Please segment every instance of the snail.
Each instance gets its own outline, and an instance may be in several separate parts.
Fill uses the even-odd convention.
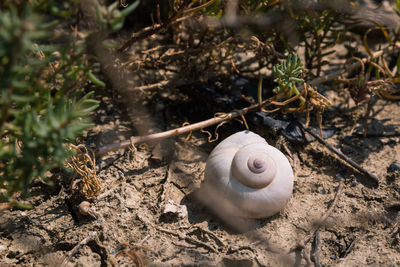
[[[217,145],[210,154],[207,160],[205,170],[205,176],[203,185],[208,195],[208,205],[211,205],[215,212],[221,209],[224,209],[223,213],[229,215],[250,218],[264,218],[272,216],[284,208],[292,193],[293,187],[293,172],[289,162],[282,152],[267,143],[265,139],[258,135],[250,131],[242,131],[230,136]]]

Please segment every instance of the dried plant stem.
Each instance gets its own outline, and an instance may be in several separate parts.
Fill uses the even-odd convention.
[[[321,241],[319,231],[316,231],[315,236],[315,244],[314,259],[315,267],[320,267],[322,266],[320,262],[321,243]]]
[[[320,227],[324,225],[324,224],[327,219],[331,214],[336,205],[339,198],[343,190],[344,185],[341,181],[338,187],[333,201],[330,206],[326,212],[321,218],[318,222],[319,223],[315,226],[314,227],[311,232],[303,242],[303,243],[299,245],[300,248],[304,248],[312,239],[320,228]]]
[[[133,137],[129,140],[121,141],[123,142],[107,145],[102,147],[97,150],[96,156],[101,156],[111,151],[129,147],[132,144],[144,143],[152,141],[157,141],[171,137],[187,133],[205,128],[223,122],[228,121],[233,119],[258,110],[266,106],[276,99],[279,94],[275,96],[266,100],[259,104],[252,105],[246,108],[239,110],[234,111],[230,113],[221,115],[207,120],[174,129],[159,133],[149,134],[151,135]]]
[[[166,229],[164,229],[160,227],[156,227],[156,229],[160,231],[177,237],[182,240],[184,240],[189,243],[191,243],[198,246],[203,247],[211,251],[216,253],[218,251],[213,247],[211,246],[206,243],[188,236],[184,233],[177,231],[176,232]]]
[[[361,62],[358,61],[350,65],[345,68],[329,74],[325,76],[317,78],[308,83],[309,85],[313,86],[333,80],[340,76],[344,74],[352,71],[356,69],[362,65]],[[361,59],[362,63],[366,63],[373,59],[379,58],[381,56],[385,53],[393,50],[395,47],[400,48],[400,42],[396,42],[396,43],[376,52],[372,53],[373,54],[369,57]]]
[[[375,175],[371,173],[367,170],[361,167],[361,166],[345,155],[340,151],[327,142],[316,133],[304,125],[304,124],[300,123],[301,126],[304,130],[317,139],[318,142],[324,145],[331,151],[337,155],[343,160],[349,164],[360,172],[366,175],[371,180],[376,184],[379,184],[379,180]]]
[[[169,87],[177,87],[185,85],[192,84],[199,81],[198,78],[194,79],[183,79],[181,75],[178,74],[168,78],[168,80],[165,80],[152,84],[143,85],[131,88],[129,88],[125,89],[129,92],[132,91],[143,91],[155,89],[159,89]],[[246,66],[248,66],[257,61],[256,57],[252,57],[240,63],[237,64],[236,63],[234,67],[241,70],[240,72],[245,72],[246,71],[241,69]],[[221,76],[221,73],[217,74],[209,74],[207,77],[208,81],[219,76]],[[232,65],[232,61],[228,64]],[[229,67],[228,65],[224,67]]]
[[[166,27],[175,23],[180,22],[190,17],[194,13],[199,11],[213,4],[217,0],[211,0],[201,5],[187,10],[183,10],[190,1],[186,1],[177,12],[169,18],[163,23],[159,23],[148,27],[143,28],[138,34],[136,34],[127,41],[124,44],[119,50],[121,52],[130,46],[135,42],[146,38],[161,31],[166,28]],[[183,17],[179,17],[180,14]],[[157,17],[160,15],[158,13]]]
[[[77,253],[80,248],[88,243],[93,240],[96,240],[97,236],[97,232],[90,232],[88,236],[76,245],[68,254],[64,259],[60,265],[59,265],[60,267],[67,266],[68,261],[72,258],[75,253]]]
[[[152,84],[139,86],[134,88],[130,90],[129,89],[126,91],[140,91],[159,88],[166,86],[166,85],[177,84],[177,86],[178,86],[182,85],[178,83],[175,83],[175,79],[171,79],[173,80],[164,80],[160,82]]]
[[[185,7],[189,4],[190,0],[184,0],[184,1],[177,11],[170,17],[164,22],[158,26],[142,33],[136,36],[133,36],[124,43],[121,48],[118,49],[119,53],[123,51],[132,45],[136,41],[144,39],[161,31],[166,28],[172,23],[178,19],[181,14],[182,14]]]
[[[109,152],[128,147],[132,144],[144,143],[151,141],[157,141],[171,137],[198,130],[226,121],[239,117],[254,111],[259,110],[266,106],[276,99],[281,99],[279,94],[266,100],[259,104],[252,105],[239,111],[234,111],[230,113],[193,124],[163,132],[143,136],[133,137],[129,140],[127,140],[117,143],[104,146],[98,149],[96,156],[101,156]],[[313,80],[307,84],[314,86],[334,79],[347,72],[349,72],[357,68],[363,64],[357,61],[344,69]],[[352,166],[361,172],[367,174],[370,178],[376,182],[378,182],[377,177],[367,171],[336,149],[327,143],[315,133],[310,133],[311,135],[315,134],[316,139],[324,144],[332,151],[338,155]],[[372,59],[380,57],[383,54],[391,50],[395,47],[400,48],[400,41],[393,45],[372,54],[372,56],[361,60],[366,62]],[[304,85],[298,87],[299,91],[304,89]],[[167,83],[169,82],[163,81],[161,85],[169,84]],[[308,131],[312,131],[305,127],[304,129]],[[157,84],[158,87],[161,84]],[[145,87],[141,89],[146,89]]]
[[[82,179],[82,187],[81,192],[87,197],[91,197],[96,196],[100,193],[101,189],[101,184],[96,174],[95,165],[96,167],[95,159],[90,155],[88,149],[82,144],[77,146],[70,144],[69,150],[76,152],[76,154],[71,157],[66,164],[70,169],[74,170],[74,176],[71,180],[70,190],[72,191],[74,186],[75,177],[79,174]]]
[[[356,243],[361,240],[365,237],[365,234],[362,234],[358,236],[350,243],[350,245],[346,251],[345,252],[343,256],[344,259],[352,250],[353,250]]]

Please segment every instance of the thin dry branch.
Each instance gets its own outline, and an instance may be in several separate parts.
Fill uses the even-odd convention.
[[[199,81],[198,77],[195,79],[184,79],[181,74],[178,73],[177,75],[174,75],[165,80],[152,84],[143,85],[126,89],[126,91],[130,92],[131,91],[143,91],[155,89],[159,89],[169,87],[178,87],[186,85],[192,84]],[[248,71],[242,69],[243,67],[248,66],[257,61],[257,59],[253,57],[252,57],[238,64],[235,64],[234,67],[239,70],[240,70],[241,73]],[[206,79],[210,80],[219,76],[221,76],[221,73],[217,73],[213,74],[208,74]],[[232,62],[229,62],[229,65],[232,66]],[[226,65],[225,68],[228,68],[228,65]],[[202,71],[205,72],[205,70]]]
[[[234,111],[230,113],[221,115],[204,121],[192,124],[163,132],[142,136],[133,137],[129,140],[121,141],[123,142],[107,145],[102,147],[97,150],[96,156],[101,156],[109,152],[128,147],[132,144],[144,143],[152,141],[157,141],[171,137],[199,130],[222,122],[228,121],[233,119],[255,111],[260,109],[266,106],[276,99],[277,95],[266,100],[259,104],[252,105],[246,108],[239,110]]]
[[[361,66],[361,62],[357,61],[343,69],[333,72],[325,76],[317,78],[308,83],[309,85],[313,86],[324,83],[330,81],[331,81],[344,74],[352,71],[356,69]],[[400,49],[400,42],[396,42],[396,43],[376,52],[372,53],[372,56],[362,59],[362,63],[366,63],[381,56],[385,53],[392,51],[395,47]]]
[[[318,230],[315,234],[315,249],[313,257],[314,259],[315,267],[320,267],[322,266],[320,262],[321,243],[321,241],[319,232]]]
[[[343,182],[340,182],[335,195],[333,201],[330,206],[326,212],[321,218],[318,222],[318,224],[314,226],[310,233],[302,243],[298,247],[304,249],[307,244],[312,240],[319,229],[320,229],[321,225],[322,227],[329,216],[330,216],[332,212],[335,207],[338,200],[343,190],[344,185]]]
[[[59,265],[60,267],[67,266],[67,265],[69,261],[73,256],[73,255],[77,253],[80,248],[88,243],[93,240],[96,240],[98,235],[97,236],[97,232],[93,231],[94,232],[90,232],[88,236],[76,245],[68,254],[64,259],[60,265]]]
[[[177,237],[182,240],[184,240],[189,243],[205,248],[212,252],[216,253],[218,251],[213,247],[211,246],[206,243],[199,240],[193,238],[184,233],[177,231],[176,232],[166,229],[164,229],[160,227],[156,227],[156,229],[160,231]]]
[[[121,141],[123,142],[107,145],[102,147],[97,150],[96,156],[101,156],[109,152],[128,147],[132,144],[144,143],[152,141],[157,141],[171,137],[187,133],[198,130],[226,121],[239,117],[254,111],[259,110],[266,106],[276,99],[279,99],[279,95],[278,95],[266,100],[259,104],[252,105],[239,111],[234,111],[226,115],[213,118],[204,121],[178,128],[159,133],[143,136],[133,137],[129,140]],[[314,86],[334,79],[361,66],[361,62],[357,61],[346,68],[316,79],[315,79],[308,83],[309,85]],[[370,178],[376,182],[378,182],[378,178],[364,169],[340,152],[338,153],[334,151],[335,149],[331,146],[333,151],[350,164],[361,172],[367,174]],[[372,54],[372,56],[367,58],[362,59],[362,62],[366,62],[379,57],[395,48],[400,48],[400,42],[396,42],[396,43]],[[298,87],[299,91],[304,89],[303,85]],[[318,134],[317,140],[324,143],[326,141],[320,141]]]
[[[136,41],[144,39],[161,31],[166,28],[172,23],[178,19],[181,14],[182,14],[185,7],[189,4],[190,0],[185,0],[176,12],[171,16],[164,22],[158,26],[142,33],[136,36],[133,36],[124,43],[121,48],[118,49],[119,53],[123,51],[132,45]]]
[[[327,142],[316,133],[304,125],[304,124],[300,123],[301,126],[304,130],[317,139],[318,142],[324,145],[331,151],[337,155],[343,160],[349,164],[360,172],[366,175],[371,180],[376,184],[379,184],[379,180],[375,175],[371,173],[367,170],[361,167],[361,166],[345,155],[340,151]]]

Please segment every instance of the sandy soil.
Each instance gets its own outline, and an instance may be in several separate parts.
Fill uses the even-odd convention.
[[[196,132],[187,143],[184,136],[169,139],[157,144],[139,146],[133,156],[130,150],[116,151],[98,160],[98,175],[103,188],[99,196],[88,200],[95,216],[81,215],[77,206],[85,199],[78,189],[70,193],[69,182],[72,176],[61,172],[52,173],[52,179],[57,183],[53,188],[38,181],[33,182],[29,200],[36,208],[27,211],[13,210],[3,212],[0,218],[0,266],[60,266],[109,266],[113,264],[119,266],[146,265],[161,266],[301,266],[309,264],[323,266],[400,266],[400,232],[398,224],[398,214],[400,202],[400,172],[388,170],[389,165],[400,162],[400,137],[374,137],[360,138],[349,135],[352,125],[351,117],[363,108],[352,105],[350,101],[347,108],[334,107],[326,112],[324,121],[338,128],[337,134],[326,140],[380,179],[379,186],[374,187],[360,174],[319,143],[292,144],[279,137],[273,136],[257,126],[251,126],[272,144],[281,148],[286,145],[296,177],[293,195],[285,209],[274,217],[253,221],[237,221],[246,227],[244,232],[238,231],[213,214],[197,200],[195,192],[200,188],[207,156],[216,143],[208,143],[204,134]],[[97,147],[128,138],[136,132],[118,97],[103,95],[101,99],[102,105],[95,115],[96,126],[87,133],[86,143],[90,146]],[[400,103],[378,99],[373,109],[375,117],[369,125],[368,132],[382,134],[399,128]],[[179,120],[173,122],[164,119],[176,115],[176,107],[164,99],[162,109],[152,113],[152,122],[162,130],[179,124]],[[331,213],[326,214],[335,197],[339,184],[343,184],[343,191],[336,198],[336,205]],[[301,246],[317,226],[319,230],[303,250]],[[336,93],[332,91],[326,94],[335,102]],[[330,215],[322,225],[317,223],[325,215]],[[172,207],[172,211],[165,210],[166,205]],[[85,243],[85,238],[95,237],[90,240]]]
[[[253,122],[251,115],[247,117],[250,129],[264,137],[270,144],[282,150],[289,159],[296,175],[293,194],[285,209],[272,217],[253,221],[236,218],[220,218],[201,202],[203,196],[198,194],[203,178],[207,156],[219,141],[231,134],[245,128],[236,121],[220,127],[220,140],[209,144],[206,133],[194,132],[187,142],[185,136],[174,137],[157,143],[137,145],[135,151],[128,149],[115,151],[97,159],[97,174],[102,187],[100,195],[87,199],[81,192],[82,180],[78,177],[72,190],[70,186],[73,175],[57,169],[47,176],[53,181],[53,187],[39,180],[32,181],[31,196],[25,200],[34,205],[32,210],[5,210],[0,215],[0,266],[242,266],[400,266],[400,228],[399,224],[400,198],[400,171],[389,168],[393,163],[400,164],[400,102],[381,99],[376,95],[365,139],[352,133],[362,133],[363,119],[353,120],[365,113],[366,103],[356,106],[347,93],[326,86],[319,88],[334,105],[324,112],[324,128],[335,127],[337,132],[326,141],[379,178],[379,185],[375,186],[365,177],[318,142],[299,144],[290,142],[281,135]],[[174,88],[163,88],[158,91],[132,92],[121,90],[112,79],[124,82],[115,71],[109,75],[106,89],[96,89],[96,95],[102,104],[93,116],[95,126],[87,132],[82,142],[92,149],[141,135],[173,129],[188,121],[192,123],[211,118],[216,111],[228,112],[200,95],[196,98],[194,87],[178,90]],[[145,76],[150,82],[168,76],[164,73],[155,71],[153,75],[130,73],[134,84]],[[328,67],[343,68],[345,50],[338,50]],[[79,206],[82,201],[90,202],[90,214],[80,213]],[[130,88],[133,84],[124,84],[123,88]],[[315,126],[315,116],[311,119]]]

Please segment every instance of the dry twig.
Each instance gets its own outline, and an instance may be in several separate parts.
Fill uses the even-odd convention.
[[[164,229],[160,227],[156,227],[159,231],[175,236],[182,240],[184,240],[195,245],[203,247],[213,252],[217,253],[217,250],[213,247],[204,242],[198,240],[188,236],[184,233],[178,232],[180,231],[175,232],[165,229]]]
[[[361,234],[361,235],[356,237],[351,243],[345,252],[343,256],[343,258],[345,257],[353,250],[356,243],[357,242],[361,240],[365,237],[365,234]]]
[[[122,142],[105,146],[98,149],[96,156],[101,156],[111,151],[129,147],[132,144],[144,143],[152,141],[157,141],[171,137],[187,133],[198,130],[217,124],[237,118],[249,113],[260,109],[265,106],[272,104],[271,102],[279,95],[276,96],[268,99],[259,104],[256,104],[243,109],[234,111],[223,116],[219,116],[200,122],[178,128],[159,133],[152,134],[144,136],[133,137],[129,140],[122,141]]]
[[[304,249],[305,247],[316,234],[322,225],[323,226],[328,217],[330,216],[332,212],[335,207],[338,200],[343,190],[344,185],[343,182],[344,181],[341,181],[338,187],[333,201],[330,206],[326,212],[321,218],[318,222],[313,228],[311,232],[303,242],[297,247]]]
[[[318,230],[315,234],[315,248],[313,257],[314,259],[315,267],[320,267],[322,266],[320,262],[321,243],[321,241],[319,232]]]
[[[76,245],[67,255],[59,266],[62,267],[67,265],[68,261],[72,258],[75,253],[77,253],[80,248],[84,245],[85,245],[91,241],[96,240],[97,238],[97,232],[93,231],[95,232],[90,232],[88,236]]]
[[[367,170],[361,167],[361,166],[345,155],[326,141],[313,131],[304,125],[304,124],[300,123],[301,126],[304,130],[317,139],[318,142],[324,145],[331,151],[337,155],[343,160],[349,164],[360,172],[364,174],[372,181],[376,184],[379,184],[379,180],[375,175],[371,173]]]
[[[143,32],[140,34],[136,36],[132,36],[129,40],[126,41],[118,51],[121,52],[125,50],[129,47],[135,42],[139,40],[142,40],[161,31],[161,30],[165,29],[173,22],[178,19],[178,17],[182,14],[185,7],[189,4],[190,0],[185,0],[176,12],[171,16],[164,22],[157,27],[153,28],[148,31]]]
[[[135,267],[143,267],[148,265],[147,263],[147,259],[143,254],[138,251],[138,249],[147,250],[145,251],[150,251],[152,250],[147,247],[142,245],[138,245],[130,246],[128,244],[124,243],[119,246],[115,251],[116,257],[123,256],[128,257],[133,263]]]
[[[333,72],[328,75],[317,78],[307,84],[313,86],[324,83],[330,81],[331,81],[342,75],[346,73],[348,73],[360,67],[362,63],[358,61],[354,63],[343,69]],[[387,47],[379,51],[375,52],[369,57],[360,60],[364,63],[369,62],[373,59],[379,58],[381,56],[385,53],[393,51],[394,48],[400,48],[400,42],[397,42],[393,45],[387,46]]]
[[[255,104],[241,110],[232,112],[223,117],[217,117],[193,124],[159,133],[143,136],[133,137],[129,140],[126,140],[119,143],[107,145],[98,149],[96,156],[101,156],[111,151],[112,151],[128,147],[132,144],[143,143],[151,141],[157,141],[178,135],[202,129],[209,126],[233,119],[238,117],[263,108],[270,104],[277,104],[280,102],[274,102],[275,99],[279,99],[280,96],[277,95],[258,104]],[[395,47],[400,48],[400,42],[398,42],[392,46],[389,46],[372,54],[372,56],[358,61],[343,69],[322,77],[315,79],[308,83],[311,87],[335,79],[343,74],[351,71],[361,66],[363,61],[364,63],[381,56],[385,53],[393,50]],[[329,144],[331,150],[361,172],[367,174],[370,178],[376,182],[378,182],[378,180],[375,176],[364,169],[330,145]],[[319,136],[315,138],[319,141],[326,145],[324,141]],[[302,84],[299,88],[299,92],[305,88]],[[292,98],[284,102],[291,102]]]

